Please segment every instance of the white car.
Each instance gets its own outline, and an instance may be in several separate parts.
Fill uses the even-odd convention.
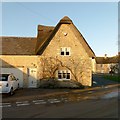
[[[19,88],[19,80],[15,78],[16,77],[12,74],[0,74],[0,93],[10,93],[8,94],[13,95],[14,91]]]

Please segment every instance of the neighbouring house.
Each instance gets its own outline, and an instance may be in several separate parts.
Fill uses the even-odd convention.
[[[118,72],[120,76],[120,52],[118,52],[118,64],[119,72]]]
[[[38,25],[38,30],[37,37],[31,38],[33,37],[2,37],[1,36],[0,41],[2,41],[1,46],[3,48],[0,48],[2,51],[0,57],[1,63],[1,73],[11,73],[15,74],[16,77],[19,78],[20,83],[20,87],[30,87],[35,88],[41,86],[45,80],[53,79],[54,81],[58,81],[60,86],[62,86],[67,87],[69,83],[73,83],[70,81],[73,81],[79,83],[84,86],[91,86],[92,84],[92,70],[95,71],[95,68],[93,64],[95,64],[95,55],[83,36],[76,27],[73,23],[71,19],[69,17],[65,16],[65,17],[61,19],[55,27],[51,26],[48,26]]]
[[[106,53],[104,57],[96,57],[96,73],[118,73],[119,71],[119,64],[118,64],[120,59],[119,56],[120,55],[118,55],[111,57],[107,57],[107,55]]]

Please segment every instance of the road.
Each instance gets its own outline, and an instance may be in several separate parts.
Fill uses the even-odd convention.
[[[11,108],[3,109],[3,118],[37,118],[117,118],[118,116],[118,103],[117,99],[113,98],[115,99],[99,100],[86,100],[79,102],[72,103],[58,104],[54,104],[48,105],[50,104],[44,105],[36,105],[16,107],[17,108],[13,107]]]
[[[47,118],[45,117],[52,118],[72,118],[96,118],[113,118],[118,117],[118,90],[115,86],[114,88],[103,88],[99,90],[93,90],[85,92],[73,91],[73,93],[69,93],[65,95],[50,97],[52,98],[47,98],[35,100],[19,102],[9,104],[5,104],[3,107],[3,118],[27,118]]]
[[[102,78],[98,76],[94,78],[94,81],[96,81],[97,85],[92,88],[89,88],[85,90],[78,90],[80,89],[72,90],[62,90],[63,93],[62,94],[58,92],[58,94],[54,95],[50,95],[42,97],[39,95],[35,94],[35,97],[33,97],[34,95],[29,96],[27,97],[32,99],[19,99],[20,100],[18,101],[12,101],[12,99],[9,99],[9,101],[4,101],[3,106],[1,106],[3,110],[2,113],[3,113],[2,116],[4,118],[118,118],[118,86],[115,82],[115,84],[110,84],[111,81],[108,82],[108,86],[107,84],[102,84],[102,82],[101,83],[99,87],[98,83],[98,79],[102,81],[102,80]],[[17,99],[15,99],[15,100],[19,100]]]

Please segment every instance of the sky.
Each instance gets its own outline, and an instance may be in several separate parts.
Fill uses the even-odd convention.
[[[0,36],[9,36],[30,37],[36,37],[37,35],[37,27],[39,24],[49,26],[56,26],[60,19],[61,19],[65,16],[68,16],[73,22],[78,29],[82,34],[96,55],[97,56],[104,56],[105,53],[109,56],[113,56],[117,54],[118,52],[118,3],[116,2],[55,2],[3,2],[2,4],[2,18],[0,21],[0,23],[2,19],[2,33],[0,30]]]

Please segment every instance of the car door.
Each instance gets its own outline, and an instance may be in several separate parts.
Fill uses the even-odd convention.
[[[13,90],[17,89],[17,85],[18,87],[17,82],[17,81],[15,77],[16,76],[12,76],[12,82]]]

